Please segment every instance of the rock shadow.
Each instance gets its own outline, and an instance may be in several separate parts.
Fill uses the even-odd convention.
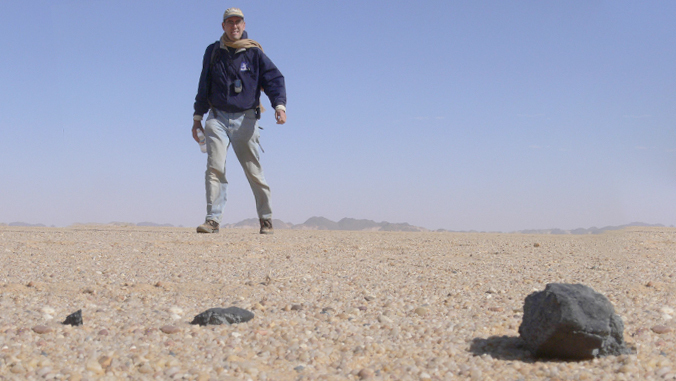
[[[517,360],[525,362],[534,362],[535,360],[532,355],[528,350],[524,341],[518,336],[492,336],[488,338],[474,338],[470,346],[469,351],[477,356],[487,354],[496,359],[512,361]]]

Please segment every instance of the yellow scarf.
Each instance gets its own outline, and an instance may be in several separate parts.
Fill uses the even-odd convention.
[[[255,47],[263,51],[262,47],[259,43],[254,40],[250,39],[242,39],[234,41],[229,39],[227,35],[224,32],[220,39],[220,48],[224,49],[227,47],[238,49],[245,48],[251,48]]]

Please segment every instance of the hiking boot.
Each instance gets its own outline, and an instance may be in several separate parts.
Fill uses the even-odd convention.
[[[260,219],[260,223],[261,227],[260,230],[260,234],[273,234],[274,232],[271,219]]]
[[[197,233],[218,233],[219,231],[219,223],[215,221],[211,220],[207,220],[201,225],[196,228]]]

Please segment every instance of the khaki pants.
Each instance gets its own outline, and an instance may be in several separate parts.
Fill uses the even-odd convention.
[[[227,113],[219,110],[215,113],[211,110],[205,123],[205,134],[208,157],[205,178],[207,206],[207,214],[206,219],[220,223],[226,199],[227,180],[225,173],[226,156],[229,146],[231,145],[247,177],[255,198],[258,217],[264,219],[272,218],[272,213],[270,205],[270,189],[265,179],[259,159],[259,129],[254,110],[235,113]]]

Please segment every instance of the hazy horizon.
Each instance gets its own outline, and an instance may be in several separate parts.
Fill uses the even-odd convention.
[[[365,219],[354,219],[349,217],[345,217],[336,221],[328,220],[334,223],[347,219],[360,221],[367,220],[378,224],[409,225],[413,227],[426,229],[432,232],[442,230],[453,232],[468,232],[472,231],[479,232],[497,232],[504,233],[515,232],[538,231],[561,230],[561,231],[586,230],[623,227],[628,226],[651,226],[674,227],[674,225],[667,225],[659,223],[650,223],[635,221],[619,225],[591,226],[583,226],[563,228],[552,226],[544,228],[530,228],[509,231],[483,230],[471,229],[467,230],[431,229],[424,226],[410,224],[404,221],[377,221]],[[175,227],[184,228],[193,226],[175,225],[170,223],[145,220],[140,222],[124,221],[94,222],[75,222],[71,224],[61,226],[53,225],[49,225],[38,222],[15,221],[9,222],[0,221],[0,226],[35,227],[65,228],[82,225],[128,225],[142,227]],[[276,218],[272,221],[281,221],[285,224],[290,224],[294,226],[300,226],[315,218],[326,218],[321,216],[313,216],[301,222],[282,221]],[[230,223],[222,223],[221,227],[231,226],[250,221],[255,221],[257,218],[250,218],[239,221]]]
[[[288,124],[277,126],[270,111],[262,115],[262,163],[272,190],[273,218],[298,223],[317,215],[336,221],[344,217],[406,223],[431,229],[493,231],[614,226],[635,222],[676,225],[676,71],[672,70],[676,57],[676,2],[586,1],[548,2],[347,1],[341,2],[262,1],[237,5],[220,1],[186,2],[29,1],[0,3],[0,46],[8,57],[0,62],[0,124],[3,134],[0,144],[0,221],[65,226],[78,222],[147,221],[197,227],[205,216],[204,173],[206,159],[190,136],[194,100],[204,50],[221,35],[220,21],[226,6],[241,6],[246,17],[246,30],[285,75],[288,95]],[[253,197],[233,152],[228,153],[229,188],[223,223],[233,223],[256,216]]]

